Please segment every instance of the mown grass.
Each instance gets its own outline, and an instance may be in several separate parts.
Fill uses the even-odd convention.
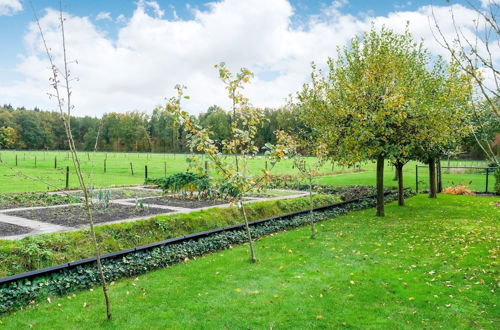
[[[110,287],[114,320],[106,323],[101,293],[97,288],[68,297],[54,299],[1,318],[2,326],[9,329],[33,328],[38,329],[66,328],[91,329],[99,328],[118,329],[170,328],[175,329],[265,329],[372,328],[407,329],[426,328],[466,329],[470,328],[497,329],[500,321],[497,295],[499,275],[497,255],[498,251],[500,208],[494,205],[496,198],[442,195],[435,201],[421,195],[407,200],[407,207],[398,207],[395,202],[386,207],[386,218],[375,217],[372,209],[355,212],[323,222],[318,227],[319,231],[317,240],[309,240],[309,228],[302,228],[264,238],[256,243],[259,264],[248,263],[248,247],[240,246],[131,279],[119,281]]]
[[[104,152],[94,153],[80,152],[83,169],[89,182],[98,187],[136,185],[144,183],[145,166],[148,165],[148,174],[150,178],[163,176],[185,171],[187,167],[185,154],[133,153],[108,153]],[[9,192],[21,192],[54,190],[54,186],[61,189],[65,187],[66,166],[70,167],[69,188],[78,188],[78,184],[71,159],[68,152],[60,151],[11,151],[1,150],[0,159],[14,169],[0,165],[0,193]],[[372,185],[375,181],[375,164],[371,162],[360,163],[363,173],[350,173],[353,169],[337,166],[332,167],[332,163],[326,162],[320,171],[324,174],[335,172],[341,172],[345,174],[322,177],[318,182],[336,185],[349,185],[353,184]],[[444,174],[445,185],[460,184],[470,184],[471,188],[478,191],[484,191],[485,176],[481,174]],[[294,168],[292,160],[284,160],[276,165],[271,171],[275,174],[297,174],[298,170]],[[421,163],[411,162],[404,167],[406,186],[415,188],[415,165]],[[258,174],[265,166],[265,157],[257,157],[249,162],[249,169]],[[451,166],[486,166],[486,161],[450,161]],[[385,167],[386,185],[395,186],[394,171],[389,165]],[[426,169],[420,169],[424,186],[427,179]],[[36,181],[23,176],[19,172],[42,180]],[[131,174],[130,163],[131,163],[135,174]],[[57,168],[54,168],[54,161],[57,157]],[[443,166],[447,165],[448,161],[442,161]],[[106,158],[106,172],[103,170]],[[491,189],[493,185],[492,176],[490,185]],[[308,158],[311,163],[314,158]],[[17,154],[17,167],[15,160]]]

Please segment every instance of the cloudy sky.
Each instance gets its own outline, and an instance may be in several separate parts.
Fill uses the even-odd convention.
[[[355,35],[369,29],[372,22],[377,26],[385,25],[397,31],[403,31],[407,21],[415,37],[421,39],[433,54],[447,54],[434,40],[429,25],[429,18],[432,8],[444,32],[451,37],[453,31],[450,10],[454,12],[456,20],[466,34],[473,26],[474,12],[464,6],[463,1],[427,0],[380,0],[376,1],[356,0],[319,1],[309,0],[222,0],[218,1],[140,0],[63,0],[63,8],[66,19],[66,35],[72,75],[79,80],[73,81],[73,93],[76,115],[101,115],[107,112],[123,112],[133,110],[150,111],[174,93],[173,86],[178,83],[186,85],[191,98],[185,105],[190,112],[199,113],[212,104],[227,106],[227,101],[223,85],[219,82],[213,65],[224,60],[232,71],[245,66],[256,74],[246,92],[253,104],[262,107],[276,107],[282,104],[289,94],[297,91],[308,78],[311,60],[323,65],[328,57],[336,57],[336,47],[344,45]],[[0,56],[0,103],[53,110],[55,104],[47,97],[49,70],[29,1],[19,0],[0,0],[0,38],[2,45]],[[32,0],[50,47],[56,58],[60,58],[60,35],[58,31],[58,0]]]

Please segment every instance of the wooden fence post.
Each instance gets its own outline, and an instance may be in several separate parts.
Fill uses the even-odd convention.
[[[145,165],[145,179],[148,179],[148,167],[149,166]]]
[[[69,188],[69,166],[66,166],[66,176],[65,187],[67,191]]]
[[[130,163],[131,175],[134,176],[133,165],[131,161]]]
[[[57,156],[55,156],[54,159],[54,167],[56,170],[57,166]]]

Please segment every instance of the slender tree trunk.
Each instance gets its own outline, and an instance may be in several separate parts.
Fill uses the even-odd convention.
[[[254,263],[257,261],[255,254],[252,236],[251,237],[251,232],[249,226],[247,215],[245,210],[242,196],[240,196],[238,201],[244,218],[246,232],[249,244],[251,257],[250,261]]]
[[[395,171],[393,181],[398,181],[399,179],[398,174],[399,176],[398,171],[398,170],[395,164],[394,168],[395,166]]]
[[[437,161],[437,192],[440,193],[441,193],[443,189],[442,178],[441,162],[440,158],[437,158],[436,163]]]
[[[429,159],[429,198],[435,198],[437,197],[436,190],[436,171],[435,160],[436,159],[433,158]]]
[[[398,180],[398,204],[399,206],[403,206],[405,205],[404,198],[404,191],[403,172],[403,166],[405,166],[401,163],[397,163],[395,166]]]
[[[311,234],[311,239],[315,239],[316,237],[316,232],[314,220],[313,211],[314,205],[312,191],[312,176],[309,176],[309,190],[310,210],[310,214]]]
[[[377,208],[376,215],[379,216],[384,216],[384,184],[383,180],[384,172],[384,156],[380,155],[377,158],[377,181],[376,185],[377,193],[377,201],[376,210]]]

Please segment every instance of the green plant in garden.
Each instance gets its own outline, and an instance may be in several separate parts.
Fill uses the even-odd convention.
[[[188,197],[188,194],[192,196],[195,191],[198,199],[215,199],[217,196],[217,191],[213,188],[209,177],[204,174],[199,174],[192,172],[180,172],[164,178],[150,179],[146,179],[145,184],[157,184],[165,193],[170,192],[180,194],[184,198]]]
[[[173,114],[180,125],[184,127],[188,133],[187,137],[192,151],[202,152],[209,158],[211,167],[215,169],[223,181],[222,190],[228,193],[236,201],[245,221],[247,236],[250,248],[251,261],[255,263],[256,259],[251,233],[248,224],[244,203],[245,194],[263,184],[269,175],[271,169],[262,169],[261,173],[256,175],[248,170],[248,161],[256,156],[259,150],[255,142],[258,128],[263,124],[264,118],[263,113],[258,109],[251,106],[248,99],[240,92],[253,75],[248,69],[243,68],[236,74],[231,73],[223,63],[214,66],[218,71],[220,79],[224,84],[232,104],[230,112],[231,120],[231,138],[216,142],[211,137],[211,132],[207,129],[201,127],[192,121],[188,113],[181,108],[181,100],[189,97],[184,94],[184,86],[176,86],[177,96],[170,99],[166,106],[167,111]],[[272,166],[281,159],[287,157],[288,150],[281,144],[276,145],[266,144],[265,148]],[[199,173],[202,168],[200,163],[196,167]],[[222,150],[217,146],[222,145]]]

